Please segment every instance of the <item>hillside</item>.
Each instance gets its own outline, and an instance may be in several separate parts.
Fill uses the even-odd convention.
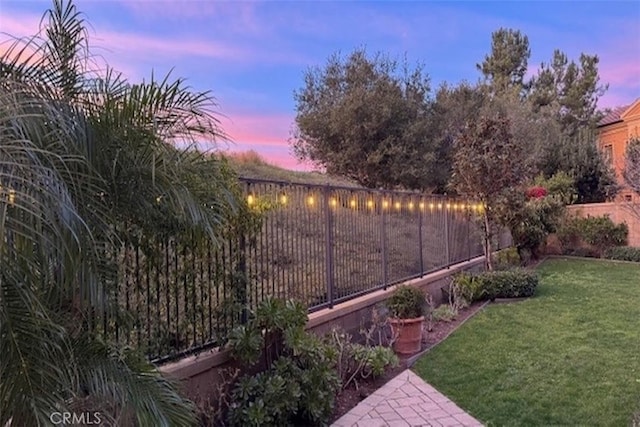
[[[229,153],[224,155],[230,165],[240,177],[283,181],[290,182],[310,184],[327,184],[339,186],[360,187],[359,185],[348,179],[341,177],[336,177],[318,172],[308,172],[288,170],[269,163],[257,153],[252,150],[241,153]]]

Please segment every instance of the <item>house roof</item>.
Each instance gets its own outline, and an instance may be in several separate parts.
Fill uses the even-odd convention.
[[[601,119],[598,124],[598,127],[600,127],[620,122],[628,117],[635,116],[639,114],[638,106],[640,106],[640,97],[632,103],[628,105],[616,107],[611,110],[611,112]]]
[[[599,121],[598,125],[599,127],[608,125],[622,121],[622,114],[632,105],[630,104],[628,105],[615,107],[605,116]]]

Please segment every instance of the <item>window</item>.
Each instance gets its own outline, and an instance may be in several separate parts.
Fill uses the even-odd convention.
[[[604,160],[607,164],[611,165],[613,161],[613,146],[610,144],[603,146],[603,153],[602,153]]]

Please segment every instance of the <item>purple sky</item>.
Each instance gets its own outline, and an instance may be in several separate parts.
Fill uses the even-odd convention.
[[[272,162],[293,169],[306,168],[292,157],[287,141],[294,118],[293,91],[302,87],[304,70],[311,66],[323,65],[329,55],[337,51],[346,54],[363,45],[369,52],[384,51],[393,56],[406,55],[410,63],[423,62],[435,89],[443,80],[454,84],[463,80],[476,81],[480,76],[475,66],[490,50],[490,33],[501,27],[519,29],[529,37],[532,54],[530,72],[535,71],[541,62],[549,60],[556,47],[577,60],[581,52],[599,55],[602,81],[610,85],[600,104],[602,108],[630,103],[640,96],[640,1],[471,1],[423,2],[378,1],[238,2],[226,1],[78,0],[76,4],[90,22],[94,50],[133,81],[148,77],[153,69],[156,74],[164,74],[173,68],[173,75],[187,78],[190,85],[199,90],[211,90],[218,101],[223,126],[234,142],[221,148],[239,151],[253,149]],[[0,4],[0,32],[19,36],[36,33],[42,13],[52,3],[38,0],[2,0]],[[0,33],[0,42],[8,39]]]

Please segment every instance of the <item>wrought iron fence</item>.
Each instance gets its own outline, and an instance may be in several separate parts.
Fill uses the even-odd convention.
[[[262,212],[258,229],[249,234],[229,233],[224,242],[215,246],[207,239],[195,236],[179,241],[156,241],[142,240],[113,254],[120,266],[117,282],[110,287],[113,307],[102,319],[103,332],[119,342],[143,348],[150,359],[159,362],[193,351],[222,344],[231,328],[246,319],[243,307],[254,307],[266,297],[293,298],[305,303],[311,311],[332,306],[336,303],[482,255],[481,237],[473,217],[482,207],[471,202],[445,197],[406,192],[381,191],[324,185],[299,184],[252,179],[242,179],[249,207]],[[510,244],[508,233],[502,233],[495,243],[499,248]]]

